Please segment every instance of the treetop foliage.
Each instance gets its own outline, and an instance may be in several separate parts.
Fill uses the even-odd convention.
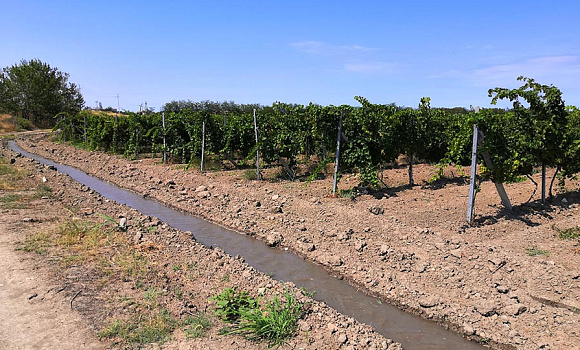
[[[26,119],[40,126],[49,126],[55,124],[54,117],[59,113],[75,114],[80,112],[85,104],[78,85],[69,82],[69,75],[37,59],[33,59],[29,61],[23,59],[19,64],[3,68],[0,74],[0,111],[13,114]]]

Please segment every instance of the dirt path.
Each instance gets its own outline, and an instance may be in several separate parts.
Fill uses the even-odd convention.
[[[0,306],[0,349],[107,349],[106,343],[99,342],[91,328],[81,316],[70,308],[70,298],[61,290],[62,286],[56,284],[46,277],[50,272],[33,259],[20,252],[15,251],[17,244],[29,232],[47,229],[59,214],[58,209],[47,201],[39,200],[27,209],[0,210]],[[32,223],[26,218],[34,218]]]

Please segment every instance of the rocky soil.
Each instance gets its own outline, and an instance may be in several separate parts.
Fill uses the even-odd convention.
[[[511,211],[504,210],[492,183],[483,183],[476,201],[476,225],[465,225],[468,188],[466,179],[456,170],[447,170],[445,179],[430,186],[405,187],[407,173],[405,167],[384,171],[385,180],[390,189],[385,192],[369,193],[363,189],[355,198],[333,198],[329,195],[332,178],[317,180],[311,183],[282,181],[276,176],[279,170],[274,168],[265,171],[267,181],[246,181],[243,170],[201,173],[194,170],[184,172],[181,166],[160,164],[159,159],[131,160],[98,152],[89,152],[53,143],[43,136],[20,140],[19,144],[29,151],[81,169],[95,176],[182,210],[265,241],[272,246],[285,247],[343,277],[369,293],[408,311],[446,325],[465,335],[499,348],[536,349],[565,349],[580,348],[579,322],[580,318],[580,272],[578,239],[559,239],[559,231],[580,226],[580,187],[577,181],[568,182],[548,205],[542,206],[536,196],[527,202],[534,189],[530,181],[505,186],[515,209]],[[430,165],[415,166],[416,183],[429,179],[435,170]],[[347,175],[339,182],[342,189],[354,188],[358,181],[356,176]]]
[[[308,306],[305,318],[300,321],[298,334],[282,348],[301,349],[400,349],[401,345],[376,333],[373,329],[339,313],[320,302],[313,300],[291,284],[278,282],[244,263],[242,257],[231,257],[218,248],[210,249],[194,241],[192,233],[176,230],[155,218],[145,216],[133,209],[109,200],[51,168],[32,160],[16,155],[1,146],[0,155],[15,162],[13,166],[29,173],[23,186],[33,188],[40,183],[51,188],[51,194],[14,208],[0,209],[2,220],[2,257],[2,267],[10,283],[0,283],[0,296],[9,295],[12,299],[5,301],[14,306],[3,311],[0,325],[5,322],[10,331],[0,331],[0,343],[10,348],[102,348],[119,347],[113,342],[98,342],[95,335],[113,320],[138,311],[135,300],[148,291],[154,290],[160,294],[155,299],[177,319],[203,312],[213,319],[214,325],[203,338],[188,339],[181,329],[176,330],[172,341],[160,345],[152,344],[150,348],[177,349],[266,349],[268,344],[251,342],[237,336],[225,336],[217,334],[224,322],[212,316],[215,304],[208,300],[230,286],[249,291],[255,297],[261,295],[269,298],[290,291]],[[60,223],[72,220],[91,220],[103,224],[105,216],[124,221],[135,252],[152,262],[145,273],[148,279],[139,281],[128,277],[113,279],[100,273],[99,265],[68,263],[59,256],[14,251],[21,248],[27,237],[53,231]],[[22,286],[14,280],[13,273],[21,270],[33,276],[33,286]],[[59,315],[53,323],[44,321],[40,314]],[[115,261],[114,246],[104,257]],[[0,197],[13,192],[1,191]],[[0,281],[5,281],[2,273]]]

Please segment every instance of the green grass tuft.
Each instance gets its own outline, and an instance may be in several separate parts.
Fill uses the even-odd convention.
[[[185,326],[184,331],[188,339],[204,337],[207,330],[209,330],[213,325],[213,323],[209,317],[204,313],[200,313],[194,316],[190,316],[185,319],[184,324]]]
[[[263,340],[267,341],[269,347],[282,345],[290,338],[294,336],[298,327],[298,322],[304,315],[304,303],[297,300],[295,294],[286,291],[283,296],[283,301],[277,295],[271,300],[265,300],[265,305],[260,308],[260,299],[254,299],[249,296],[247,292],[239,292],[235,289],[228,288],[221,294],[214,298],[218,303],[217,314],[232,325],[223,328],[220,333],[226,335],[236,334],[241,335],[247,339],[253,341],[259,341]]]
[[[579,239],[580,237],[580,227],[573,227],[566,229],[562,230],[555,228],[556,229],[558,233],[559,239]]]
[[[51,195],[52,193],[52,189],[48,186],[44,184],[40,184],[36,189],[34,196],[34,198],[38,198],[47,197]]]
[[[161,344],[167,341],[170,337],[177,324],[168,311],[161,308],[158,312],[142,317],[143,315],[133,317],[127,320],[115,319],[97,334],[101,338],[113,339],[115,338],[122,343],[127,344],[132,346],[153,343],[157,343]]]
[[[44,232],[41,233],[37,234],[27,237],[24,242],[20,242],[18,245],[17,250],[28,252],[34,252],[38,254],[43,254],[47,252],[49,247],[53,246],[51,234]]]
[[[550,255],[549,251],[545,250],[535,247],[530,247],[532,248],[527,248],[525,251],[527,255],[534,256],[543,255],[547,257]]]

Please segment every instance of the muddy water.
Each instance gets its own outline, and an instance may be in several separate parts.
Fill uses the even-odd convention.
[[[270,248],[260,241],[167,207],[157,202],[88,175],[75,168],[59,164],[23,150],[13,141],[9,141],[8,147],[16,152],[45,164],[55,166],[59,172],[67,174],[77,181],[87,186],[108,198],[132,207],[146,215],[155,216],[174,228],[192,232],[196,240],[207,246],[218,246],[230,255],[241,255],[249,265],[282,281],[290,281],[307,290],[316,292],[315,299],[320,300],[342,313],[353,317],[359,321],[372,326],[377,332],[402,344],[405,349],[430,350],[439,349],[456,350],[483,349],[483,346],[467,340],[455,333],[414,315],[404,312],[393,306],[381,303],[379,299],[367,295],[353,287],[346,282],[330,275],[321,267],[286,251]]]

